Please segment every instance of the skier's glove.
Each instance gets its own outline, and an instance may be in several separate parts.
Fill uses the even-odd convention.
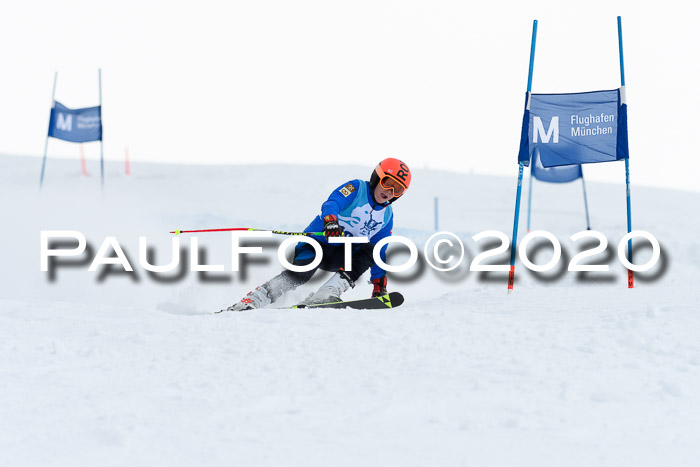
[[[374,288],[372,293],[372,297],[379,297],[387,294],[387,276],[382,276],[384,277],[372,279],[370,283],[374,284]]]
[[[326,237],[337,237],[344,236],[344,227],[340,226],[337,219],[335,215],[330,214],[323,218],[324,224],[324,228],[323,232]]]

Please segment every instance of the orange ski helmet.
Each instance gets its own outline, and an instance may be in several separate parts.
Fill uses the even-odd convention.
[[[386,158],[377,165],[370,178],[370,187],[372,192],[380,182],[383,188],[391,190],[395,197],[390,202],[394,201],[399,197],[403,195],[410,185],[411,179],[411,174],[410,170],[406,164],[400,160],[395,158]]]

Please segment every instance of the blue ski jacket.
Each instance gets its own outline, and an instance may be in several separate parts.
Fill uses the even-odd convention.
[[[344,227],[346,236],[359,236],[368,237],[371,244],[375,244],[382,239],[391,235],[393,227],[393,211],[389,203],[382,204],[375,201],[368,182],[359,179],[350,181],[335,189],[321,207],[321,213],[313,219],[310,225],[306,228],[304,232],[323,232],[324,224],[323,217],[332,214],[336,216],[340,225]],[[387,273],[375,263],[371,268],[371,279],[382,277]],[[381,260],[386,261],[386,254],[387,244],[380,251]],[[325,237],[313,237],[324,244],[328,242]]]

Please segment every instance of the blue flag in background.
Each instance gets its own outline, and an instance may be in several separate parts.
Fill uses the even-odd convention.
[[[518,161],[527,165],[536,152],[544,168],[576,164],[614,161],[628,158],[627,117],[627,107],[624,101],[624,88],[612,90],[566,94],[527,94]]]
[[[56,101],[51,111],[48,136],[68,141],[82,143],[80,142],[100,141],[102,137],[101,110],[101,106],[79,109],[70,109]]]
[[[582,177],[582,170],[581,165],[578,164],[566,166],[560,166],[547,168],[543,166],[539,156],[539,152],[536,150],[532,160],[531,171],[533,176],[537,179],[541,181],[553,183],[563,183],[570,182]]]

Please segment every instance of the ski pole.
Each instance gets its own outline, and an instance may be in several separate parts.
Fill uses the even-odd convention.
[[[177,229],[170,232],[176,235],[187,233],[213,232],[236,231],[270,231],[274,234],[287,235],[316,236],[324,236],[324,232],[291,232],[275,230],[264,229],[254,228],[225,228],[221,229],[211,229],[189,230],[181,230]]]

